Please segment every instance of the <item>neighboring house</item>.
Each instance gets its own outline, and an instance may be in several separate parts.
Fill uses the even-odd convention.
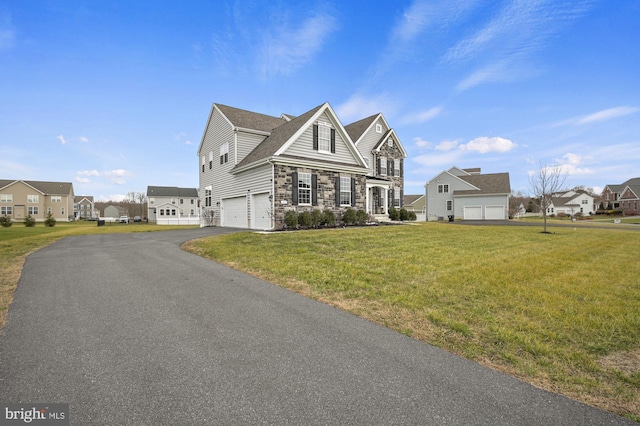
[[[593,195],[592,196],[585,191],[577,190],[572,190],[564,192],[554,193],[551,198],[551,202],[547,209],[547,214],[555,214],[553,215],[564,214],[569,216],[573,216],[577,214],[586,215],[590,215],[595,214],[596,208]]]
[[[371,214],[387,215],[389,206],[401,207],[404,184],[403,163],[406,153],[396,134],[380,113],[346,126],[342,124],[329,104],[325,103],[297,117],[284,114],[279,117],[270,116],[218,104],[213,104],[198,152],[199,160],[199,189],[205,224],[254,229],[279,229],[284,227],[284,217],[287,211],[332,210],[338,219],[347,208],[361,209]]]
[[[74,215],[75,219],[84,219],[93,218],[98,216],[95,211],[95,207],[94,200],[93,196],[74,196]]]
[[[625,215],[636,215],[640,214],[639,206],[640,196],[640,177],[630,179],[623,183],[618,185],[606,185],[602,194],[602,201],[607,209],[621,209]]]
[[[411,211],[416,213],[417,221],[426,221],[426,198],[424,194],[418,195],[403,195],[403,206],[407,211]]]
[[[510,182],[508,173],[481,174],[480,168],[464,169],[454,167],[437,175],[426,184],[426,208],[428,221],[453,219],[476,220],[503,220],[509,218],[509,212]]]
[[[0,180],[0,215],[11,216],[14,221],[23,221],[28,214],[37,221],[44,221],[49,213],[58,221],[67,222],[73,220],[74,193],[72,183],[66,182],[52,182],[17,180]]]
[[[194,188],[184,188],[160,186],[147,186],[148,221],[160,224],[200,224],[198,189]]]
[[[126,210],[118,206],[110,205],[111,206],[107,206],[104,210],[104,218],[118,219],[121,216],[128,216],[128,214]]]

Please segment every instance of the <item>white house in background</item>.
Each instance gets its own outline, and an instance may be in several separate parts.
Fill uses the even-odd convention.
[[[93,196],[74,196],[74,217],[77,219],[85,219],[94,218],[98,216],[95,211],[95,207],[94,200]]]
[[[465,169],[454,167],[437,175],[426,184],[426,201],[427,221],[455,219],[474,220],[504,220],[509,218],[509,212],[510,182],[508,173],[481,174],[481,168]]]
[[[557,215],[562,213],[572,217],[578,213],[585,216],[595,214],[596,209],[594,197],[588,194],[587,192],[579,190],[572,190],[568,191],[556,193],[552,195],[551,203],[547,209],[547,214],[552,214]]]
[[[200,210],[198,192],[197,188],[186,188],[159,186],[148,186],[147,190],[148,218],[149,222],[153,222],[159,224],[195,225],[200,223]]]

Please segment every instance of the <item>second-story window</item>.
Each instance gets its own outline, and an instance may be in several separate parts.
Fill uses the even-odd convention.
[[[439,184],[438,187],[438,193],[448,193],[449,191],[449,185],[447,184]]]
[[[220,165],[224,164],[228,162],[229,152],[229,144],[228,142],[223,144],[220,148]]]
[[[379,174],[382,175],[387,175],[387,158],[385,157],[379,157]]]
[[[39,196],[37,195],[27,195],[27,202],[30,203],[39,203]]]
[[[401,176],[400,168],[400,164],[401,160],[395,159],[394,161],[393,159],[394,167],[394,176]]]

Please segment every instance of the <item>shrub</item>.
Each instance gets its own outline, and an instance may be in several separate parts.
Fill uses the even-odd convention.
[[[303,227],[310,227],[311,225],[311,214],[307,211],[303,211],[299,213],[298,218],[298,225],[302,226]]]
[[[315,228],[317,228],[322,222],[323,213],[318,209],[313,209],[311,212],[310,216],[311,220],[311,226]]]
[[[47,217],[44,222],[45,227],[54,227],[56,223],[56,219],[53,216],[51,212],[50,211],[47,215]]]
[[[26,227],[34,227],[36,223],[35,219],[34,219],[30,214],[25,217],[24,223]]]
[[[9,227],[13,224],[12,223],[11,217],[10,217],[6,214],[1,217],[0,218],[0,225],[3,227]]]
[[[343,220],[344,224],[349,225],[355,224],[357,219],[356,212],[355,210],[351,208],[347,208],[347,210],[343,213],[342,218],[342,222]]]
[[[409,220],[409,213],[405,208],[401,208],[399,211],[399,218],[401,221],[405,221]]]
[[[364,210],[360,209],[356,212],[356,223],[362,225],[366,224],[366,223],[368,220],[368,215]]]
[[[415,221],[417,220],[417,216],[415,212],[413,211],[409,211],[408,214],[408,220],[411,221]]]
[[[389,219],[395,221],[400,220],[400,214],[398,210],[392,207],[388,210]]]
[[[321,224],[325,226],[330,227],[335,226],[336,222],[336,218],[334,212],[331,210],[324,210],[322,214]]]
[[[285,226],[291,228],[297,228],[298,222],[298,215],[295,210],[290,210],[285,213],[284,220]]]

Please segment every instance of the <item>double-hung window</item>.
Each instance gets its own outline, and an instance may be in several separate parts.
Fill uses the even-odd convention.
[[[331,146],[331,128],[328,126],[319,123],[318,128],[318,151],[326,152],[330,152]]]
[[[229,143],[227,142],[220,147],[220,165],[224,164],[228,162],[229,152]]]
[[[12,194],[0,194],[0,202],[5,203],[9,203],[13,202]]]
[[[212,202],[212,188],[211,186],[207,186],[205,189],[205,207],[210,207]]]
[[[3,215],[12,215],[12,207],[10,206],[3,206],[1,207],[0,208],[0,214]]]
[[[32,203],[36,204],[39,203],[39,196],[37,195],[27,195],[27,201],[28,203]]]
[[[452,202],[451,200],[447,200],[446,203],[446,209],[447,211],[451,211],[452,209]]]
[[[298,172],[298,204],[311,204],[311,185],[312,181],[311,177],[311,173]]]
[[[394,198],[393,200],[393,204],[395,208],[399,208],[401,203],[400,200],[401,191],[399,187],[395,187],[393,193]]]
[[[448,193],[449,191],[449,185],[447,184],[439,184],[438,187],[438,193]]]
[[[39,213],[39,208],[36,206],[29,206],[27,209],[28,214],[31,215],[38,215]]]
[[[351,193],[351,177],[340,177],[340,205],[351,205],[352,196]]]
[[[401,176],[400,168],[400,164],[401,160],[395,159],[394,161],[393,159],[394,167],[394,176]]]
[[[379,174],[382,175],[387,175],[387,158],[385,157],[379,157]]]

